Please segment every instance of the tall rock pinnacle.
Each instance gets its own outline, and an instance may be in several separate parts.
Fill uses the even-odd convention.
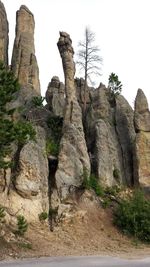
[[[148,108],[148,103],[146,97],[141,89],[138,89],[137,95],[135,101],[135,106],[134,121],[136,134],[135,147],[134,173],[135,179],[135,180],[143,187],[149,190],[150,192],[150,112]]]
[[[8,41],[9,43],[8,36],[8,24],[7,17],[6,13],[5,8],[2,2],[0,0],[0,60],[3,61],[7,66],[8,64]]]
[[[72,46],[72,42],[69,35],[64,32],[60,32],[60,37],[58,43],[58,47],[62,60],[63,67],[65,78],[65,87],[66,99],[64,119],[63,130],[63,136],[61,140],[58,167],[56,174],[56,181],[57,187],[61,200],[64,200],[68,195],[71,189],[71,188],[80,186],[82,184],[84,171],[86,170],[88,175],[90,171],[90,162],[87,150],[84,134],[82,122],[82,116],[81,109],[77,100],[75,86],[74,82],[75,66],[73,59],[74,52]]]
[[[19,9],[16,14],[16,34],[13,51],[12,60],[12,69],[14,73],[18,78],[20,83],[22,87],[26,86],[30,87],[35,90],[39,95],[40,93],[39,71],[35,54],[34,37],[34,30],[35,26],[34,17],[33,15],[27,7],[23,5]]]

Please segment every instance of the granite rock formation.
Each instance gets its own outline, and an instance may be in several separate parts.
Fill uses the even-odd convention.
[[[134,121],[136,134],[135,147],[135,158],[134,173],[135,179],[140,185],[141,186],[150,190],[150,114],[146,97],[141,89],[138,89],[137,95],[135,100],[135,104]]]
[[[5,8],[2,2],[0,0],[0,60],[4,62],[7,66],[8,64],[8,42],[9,44],[8,33],[9,31],[8,26],[7,15],[5,9]]]
[[[14,43],[12,59],[12,70],[23,88],[25,87],[30,89],[34,93],[40,94],[40,90],[39,71],[35,54],[34,37],[34,29],[35,27],[34,16],[26,6],[21,6],[16,15],[16,35]]]
[[[64,115],[63,134],[60,145],[60,151],[58,161],[58,168],[56,172],[56,182],[59,194],[61,200],[64,200],[69,194],[69,190],[73,187],[79,187],[82,183],[85,169],[88,175],[90,172],[90,162],[87,150],[83,128],[82,121],[82,114],[81,109],[77,100],[76,94],[75,83],[74,85],[75,65],[73,59],[74,52],[72,46],[72,42],[69,35],[64,32],[60,32],[60,37],[58,43],[58,47],[62,60],[63,67],[65,79],[65,89],[66,99]]]
[[[70,36],[64,32],[60,32],[60,37],[57,45],[59,50],[62,61],[65,79],[65,85],[61,83],[58,77],[54,76],[48,86],[46,94],[47,106],[34,106],[32,100],[33,96],[40,96],[40,87],[38,66],[35,55],[34,38],[34,17],[27,7],[23,6],[17,12],[16,27],[16,35],[12,58],[12,69],[21,84],[21,90],[16,95],[16,99],[11,105],[15,107],[23,106],[24,111],[17,114],[18,117],[31,122],[36,131],[36,140],[29,142],[19,149],[16,144],[12,144],[13,152],[9,157],[14,159],[14,166],[10,169],[4,170],[0,169],[0,204],[5,206],[8,216],[13,217],[21,213],[30,221],[38,220],[38,216],[42,211],[51,212],[56,208],[59,216],[74,203],[75,197],[80,196],[84,189],[83,180],[89,178],[90,173],[95,175],[99,183],[105,186],[122,185],[130,186],[139,185],[149,190],[150,188],[150,113],[148,107],[147,100],[143,92],[139,88],[135,102],[135,110],[134,112],[123,96],[112,97],[112,92],[101,83],[97,89],[87,87],[86,96],[86,113],[83,114],[84,110],[84,79],[74,79],[75,71],[75,65],[73,59],[74,53]],[[8,60],[8,24],[5,9],[0,1],[0,58],[7,66]],[[13,119],[18,119],[14,115]],[[55,156],[53,153],[55,148]]]
[[[95,174],[98,178],[100,183],[106,186],[111,186],[117,184],[133,185],[133,152],[132,147],[133,141],[135,137],[133,121],[133,111],[129,104],[122,96],[118,96],[113,103],[110,97],[110,90],[101,83],[98,89],[90,91],[91,104],[88,109],[86,121],[87,131],[88,149],[90,153],[91,159],[92,169]]]
[[[5,174],[5,179],[3,180],[1,175],[1,181],[5,181],[1,187],[0,204],[4,205],[5,202],[5,207],[9,215],[17,215],[21,213],[23,215],[30,221],[38,220],[38,215],[42,212],[48,210],[48,176],[49,172],[48,167],[48,162],[46,154],[46,142],[45,133],[44,129],[37,125],[36,130],[36,141],[31,141],[24,146],[18,154],[16,152],[15,156],[17,160],[16,169],[8,169]]]
[[[48,88],[46,92],[46,100],[48,105],[47,106],[48,109],[56,116],[58,116],[63,117],[64,113],[65,99],[65,87],[63,83],[61,82],[57,76],[54,76],[51,80],[51,81],[48,86]]]

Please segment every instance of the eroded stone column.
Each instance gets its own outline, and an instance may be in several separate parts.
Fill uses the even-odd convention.
[[[58,168],[56,174],[56,181],[57,187],[59,194],[61,200],[63,200],[70,194],[73,187],[78,187],[82,184],[83,178],[83,173],[87,171],[87,176],[90,172],[90,162],[87,150],[84,133],[82,121],[82,114],[81,109],[77,100],[75,86],[74,82],[75,66],[73,59],[73,55],[74,53],[71,40],[69,35],[64,32],[60,32],[60,37],[58,43],[58,47],[62,60],[63,67],[65,79],[65,89],[66,99],[64,119],[63,130],[63,136],[61,140],[60,147],[59,159]]]
[[[0,0],[0,61],[3,61],[7,66],[8,64],[8,41],[9,43],[8,34],[9,31],[8,26],[7,15],[5,9],[5,8],[2,2]]]
[[[15,75],[19,80],[20,83],[22,87],[29,87],[34,90],[39,94],[41,94],[40,93],[39,70],[35,54],[34,37],[34,29],[35,27],[34,16],[26,6],[22,5],[16,14],[16,34],[13,51],[12,60],[12,69]]]
[[[136,180],[141,186],[150,190],[150,114],[146,97],[141,89],[138,89],[137,95],[135,101],[135,105],[134,122],[136,134],[135,149],[134,173],[135,182]]]

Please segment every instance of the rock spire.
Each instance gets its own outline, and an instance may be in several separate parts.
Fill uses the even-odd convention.
[[[8,41],[9,43],[8,34],[9,31],[8,26],[7,16],[6,13],[5,8],[2,2],[0,0],[0,60],[4,62],[7,66],[8,64]]]
[[[39,71],[35,54],[34,37],[34,29],[35,27],[34,16],[26,6],[22,5],[16,14],[16,35],[14,43],[12,59],[12,69],[19,81],[22,87],[28,87],[34,90],[39,94],[40,94],[40,92]]]
[[[75,66],[73,59],[74,52],[72,46],[72,42],[69,35],[64,32],[60,32],[60,37],[58,43],[58,47],[62,60],[63,67],[65,79],[65,86],[66,100],[64,117],[63,132],[63,136],[61,140],[58,167],[56,174],[56,182],[60,198],[63,200],[67,197],[70,190],[79,186],[82,184],[84,171],[86,171],[88,175],[90,171],[90,162],[87,150],[83,128],[82,121],[82,114],[81,109],[77,100],[76,94],[76,90],[74,82]]]
[[[138,89],[137,95],[135,101],[135,106],[134,121],[136,133],[135,148],[135,158],[134,171],[135,179],[141,186],[150,190],[150,113],[148,107],[148,103],[146,97],[141,89]]]

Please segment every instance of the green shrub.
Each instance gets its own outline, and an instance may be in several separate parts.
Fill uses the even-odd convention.
[[[36,96],[32,98],[32,102],[35,108],[36,107],[43,107],[43,103],[45,99],[45,97],[40,96]]]
[[[42,221],[46,220],[48,217],[48,216],[47,212],[43,212],[39,214],[39,220]]]
[[[53,116],[49,117],[49,118],[47,122],[48,127],[51,129],[53,138],[55,141],[56,142],[58,143],[60,141],[62,134],[63,118],[59,116]]]
[[[50,208],[49,211],[49,216],[53,217],[57,216],[58,212],[58,207],[54,208]]]
[[[18,145],[24,145],[30,140],[35,140],[35,137],[36,133],[31,123],[30,122],[22,121],[18,121],[18,122],[14,124],[14,129],[15,141],[17,141]]]
[[[115,185],[113,186],[107,186],[104,190],[105,194],[108,195],[117,196],[120,191],[121,191],[121,187],[117,186],[119,185]]]
[[[59,150],[59,144],[54,141],[54,140],[50,138],[50,140],[49,138],[46,142],[46,154],[49,155],[58,156]]]
[[[146,242],[150,242],[150,201],[146,199],[141,191],[136,191],[130,199],[121,201],[114,213],[114,223],[125,233],[133,235],[134,237]]]
[[[8,159],[12,150],[12,144],[13,142],[17,142],[17,144],[22,146],[23,145],[28,141],[32,139],[35,134],[35,132],[31,124],[27,122],[23,121],[18,121],[14,120],[14,112],[18,109],[12,108],[11,107],[10,102],[16,99],[16,94],[20,88],[18,81],[15,77],[12,71],[7,67],[6,67],[4,63],[0,61],[0,168],[2,169],[6,169],[10,167],[11,167],[12,163]]]
[[[104,191],[102,186],[98,183],[98,179],[94,176],[96,175],[91,174],[89,177],[89,179],[85,170],[83,173],[83,181],[82,185],[85,189],[89,189],[92,188],[95,192],[97,196],[102,196],[104,195]]]
[[[104,209],[105,209],[109,207],[110,207],[111,203],[111,200],[106,197],[103,199],[102,206]]]
[[[6,215],[5,212],[5,210],[1,205],[0,207],[0,221],[1,223]]]
[[[98,179],[92,174],[91,173],[89,180],[89,187],[91,187],[95,192],[97,196],[103,196],[104,195],[104,191],[102,186],[98,183]]]
[[[16,232],[17,234],[23,236],[25,232],[26,232],[28,228],[28,224],[27,221],[24,216],[20,215],[18,215],[17,218],[17,226],[18,228]]]
[[[118,182],[120,179],[120,173],[119,169],[115,168],[113,171],[113,176]]]
[[[18,246],[24,249],[32,249],[32,245],[33,244],[29,243],[22,242],[18,244]]]

